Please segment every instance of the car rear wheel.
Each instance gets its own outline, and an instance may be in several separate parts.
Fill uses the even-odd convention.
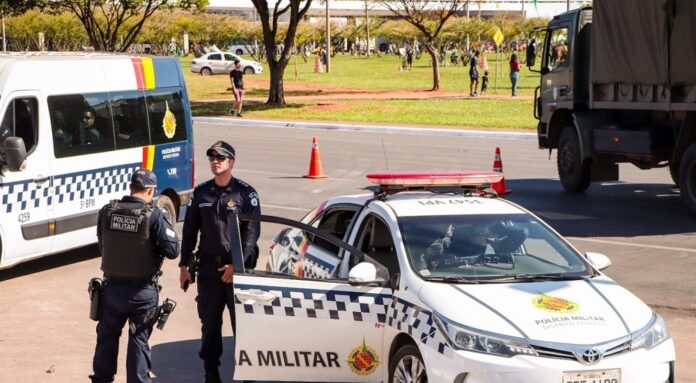
[[[206,68],[202,68],[200,74],[204,76],[207,76],[212,75],[212,70],[210,68],[204,67]]]
[[[247,66],[249,67],[245,67],[243,73],[246,74],[255,74],[255,70],[251,67]]]
[[[425,366],[417,346],[410,344],[399,349],[391,360],[390,373],[390,377],[389,381],[392,383],[427,383],[428,381]]]

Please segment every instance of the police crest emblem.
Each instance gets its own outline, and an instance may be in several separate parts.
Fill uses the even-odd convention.
[[[165,100],[165,105],[166,109],[163,120],[162,125],[165,136],[169,139],[173,138],[176,132],[176,119],[174,114],[170,110],[168,106],[168,102]]]

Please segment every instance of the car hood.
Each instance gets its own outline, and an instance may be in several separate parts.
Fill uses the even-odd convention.
[[[652,310],[635,296],[604,275],[587,280],[517,283],[495,283],[474,285],[450,284],[427,282],[421,288],[419,298],[436,312],[453,322],[475,329],[515,337],[541,341],[577,344],[594,344],[616,339],[647,326],[652,317]]]

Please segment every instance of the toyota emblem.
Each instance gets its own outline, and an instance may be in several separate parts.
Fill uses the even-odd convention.
[[[588,366],[593,365],[601,361],[603,357],[603,353],[594,348],[585,350],[582,354],[576,354],[576,359],[583,364]]]

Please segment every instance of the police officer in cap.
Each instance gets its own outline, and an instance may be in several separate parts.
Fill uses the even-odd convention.
[[[130,186],[130,196],[125,196],[120,200],[113,200],[99,211],[97,229],[98,243],[102,259],[101,269],[104,273],[104,286],[101,299],[96,346],[93,362],[93,373],[90,377],[93,383],[113,382],[117,369],[117,361],[120,335],[125,324],[129,322],[129,332],[126,367],[128,383],[151,382],[149,375],[151,364],[150,349],[148,343],[156,318],[159,291],[157,280],[164,257],[174,260],[178,255],[180,248],[177,236],[168,217],[152,203],[157,183],[156,176],[149,170],[139,169],[132,176]]]
[[[259,196],[253,187],[239,179],[233,177],[232,172],[235,161],[235,150],[228,142],[217,141],[207,151],[211,172],[215,178],[196,186],[191,204],[187,210],[183,229],[182,250],[180,264],[180,281],[183,288],[192,279],[187,267],[191,261],[191,256],[197,244],[200,261],[197,301],[198,313],[202,323],[202,343],[199,355],[204,362],[205,376],[205,383],[214,383],[221,382],[218,370],[222,353],[222,325],[224,307],[228,308],[233,329],[235,328],[233,278],[233,264],[230,251],[231,233],[228,223],[230,219],[234,219],[234,213],[261,214]],[[257,241],[260,234],[260,222],[247,222],[241,221],[239,227],[239,233],[242,244],[245,269],[254,269],[258,255]]]

